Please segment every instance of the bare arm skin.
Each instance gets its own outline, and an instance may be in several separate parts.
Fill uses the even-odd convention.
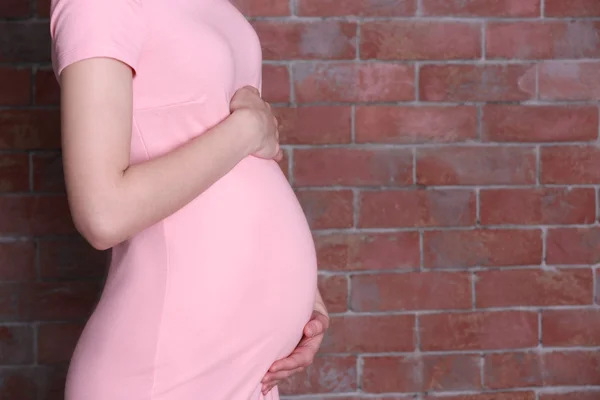
[[[317,289],[316,293],[316,297],[314,310],[328,317],[328,313],[326,305],[319,290]]]
[[[65,177],[70,208],[75,225],[81,234],[97,249],[108,249],[170,215],[191,201],[229,171],[246,156],[256,153],[265,158],[280,158],[280,150],[277,141],[277,129],[269,108],[258,96],[258,92],[247,89],[237,100],[239,104],[230,116],[210,130],[166,155],[133,166],[129,165],[132,116],[132,71],[130,67],[116,60],[105,58],[95,58],[74,63],[61,73],[62,119],[62,142]]]

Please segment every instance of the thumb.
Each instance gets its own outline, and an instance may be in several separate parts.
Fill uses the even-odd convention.
[[[312,320],[306,325],[305,330],[305,335],[308,337],[313,337],[321,333],[322,331],[322,325],[319,321],[315,320]]]

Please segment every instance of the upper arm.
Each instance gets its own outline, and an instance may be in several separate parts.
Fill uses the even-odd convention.
[[[51,18],[53,64],[61,85],[62,142],[65,176],[73,216],[79,228],[96,213],[98,207],[122,173],[128,167],[132,122],[132,73],[136,68],[142,43],[141,10],[138,0],[53,0]]]

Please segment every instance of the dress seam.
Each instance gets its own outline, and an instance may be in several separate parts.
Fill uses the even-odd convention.
[[[147,160],[151,159],[150,158],[150,157],[147,146],[140,128],[134,114],[133,116],[132,121],[135,128],[135,132],[139,138],[145,153]]]
[[[164,316],[168,294],[170,271],[170,257],[166,237],[167,239],[166,228],[166,220],[161,221],[161,226],[163,233],[163,239],[165,244],[166,264],[166,269],[165,288],[163,292],[162,308],[161,309],[159,319],[157,337],[154,358],[153,372],[152,385],[150,393],[150,400],[154,399],[156,387],[158,363],[159,355]]]

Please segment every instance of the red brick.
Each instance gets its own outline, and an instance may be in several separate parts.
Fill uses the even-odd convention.
[[[342,275],[319,275],[318,282],[321,294],[329,312],[332,313],[345,312],[348,308],[348,280],[346,276]]]
[[[537,265],[542,262],[542,239],[540,230],[459,230],[455,231],[432,231],[424,233],[424,267],[440,268],[455,267],[492,266]]]
[[[13,400],[64,400],[65,377],[67,369],[67,365],[53,365],[55,366],[33,367],[29,366],[9,367],[3,367],[0,371],[0,399]]]
[[[415,356],[397,357],[386,356],[382,357],[366,357],[363,364],[362,389],[368,392],[382,393],[386,392],[413,392],[437,390],[472,390],[480,388],[479,356],[465,355],[444,355],[442,356],[426,356],[419,358]]]
[[[400,394],[392,395],[387,395],[383,394],[382,396],[375,396],[371,395],[361,396],[337,396],[333,398],[336,400],[413,400],[415,399],[413,395],[398,395]],[[329,400],[333,399],[325,394],[324,396],[316,395],[302,396],[306,400]]]
[[[547,262],[550,264],[595,264],[600,262],[600,229],[593,227],[588,228],[565,228],[551,229],[548,231],[546,241],[547,245]]]
[[[366,392],[371,393],[404,392],[415,392],[420,391],[422,387],[421,376],[421,364],[418,358],[409,356],[403,357],[387,357],[366,357],[363,361],[363,368],[361,388]]]
[[[584,269],[537,270],[520,270],[486,271],[477,273],[476,286],[476,304],[478,308],[521,306],[553,306],[587,304],[593,304],[594,300],[593,273],[589,267]]]
[[[559,146],[543,147],[541,150],[541,173],[540,177],[541,183],[550,184],[591,184],[600,183],[600,149],[593,145],[591,146]]]
[[[51,4],[51,0],[36,0],[37,8],[37,16],[42,17],[49,17],[50,13]]]
[[[293,68],[295,92],[297,101],[301,103],[314,102],[363,102],[378,101],[387,102],[415,100],[415,74],[414,67],[401,64],[379,63],[304,63],[295,63]]]
[[[0,149],[45,149],[49,148],[56,149],[60,148],[60,114],[58,110],[0,110]]]
[[[58,105],[60,102],[60,88],[54,73],[52,69],[38,69],[35,75],[35,86],[34,101],[36,105]]]
[[[60,153],[38,153],[32,155],[33,179],[33,187],[34,191],[49,192],[64,192],[65,188],[62,158]]]
[[[485,189],[480,192],[480,220],[482,224],[520,224],[529,225],[552,224],[580,224],[593,223],[596,218],[596,210],[595,191],[591,188],[542,188],[538,189]]]
[[[80,238],[67,238],[63,239],[48,239],[39,241],[39,261],[41,278],[45,280],[63,280],[76,279],[99,278],[103,277],[106,272],[108,258],[107,256],[108,252],[99,251],[90,246],[87,242]]]
[[[35,400],[39,399],[38,394],[38,378],[34,373],[33,369],[21,367],[19,368],[4,368],[0,369],[0,399],[13,400]]]
[[[9,281],[30,281],[34,280],[36,276],[35,267],[35,254],[36,248],[34,243],[30,241],[20,241],[18,242],[0,243],[0,281],[6,282]]]
[[[348,228],[353,226],[353,193],[349,190],[329,190],[325,191],[321,190],[302,190],[297,192],[297,196],[307,217],[309,224],[312,229],[323,229]]]
[[[569,141],[591,141],[598,139],[598,129],[599,119],[597,106],[543,106],[539,107],[506,105],[489,105],[484,107],[483,116],[483,138],[488,141],[511,142],[546,142]]]
[[[350,16],[375,17],[406,16],[412,16],[416,15],[417,7],[417,0],[403,0],[399,1],[379,0],[346,0],[342,2],[335,0],[296,0],[296,10],[298,15],[303,16],[316,16],[327,17]]]
[[[600,3],[596,0],[570,0],[568,3],[563,0],[545,0],[545,8],[544,10],[545,16],[552,17],[600,17]]]
[[[548,353],[544,354],[543,372],[544,382],[545,386],[567,386],[600,385],[600,353],[595,349],[590,351],[579,351],[557,352]]]
[[[249,17],[264,16],[285,16],[290,15],[290,4],[289,0],[232,0],[233,4],[245,15]]]
[[[594,62],[568,62],[551,61],[540,63],[538,67],[539,71],[538,88],[540,98],[544,100],[600,100],[600,63]]]
[[[352,59],[356,58],[356,37],[357,27],[355,23],[332,21],[294,22],[279,22],[267,20],[254,21],[253,25],[259,36],[261,41],[263,56],[265,60],[315,59],[331,59],[335,60]]]
[[[456,395],[448,396],[444,395],[440,397],[434,396],[428,396],[424,397],[424,400],[436,400],[440,399],[447,400],[536,400],[535,392],[529,391],[520,391],[518,392],[512,392],[500,393],[500,392],[481,394],[472,394]]]
[[[283,144],[346,144],[351,142],[351,108],[347,106],[307,106],[305,107],[283,108],[274,108],[274,111],[280,122],[280,142]]]
[[[412,273],[363,275],[356,275],[351,277],[351,295],[350,302],[352,310],[360,312],[367,311],[390,311],[452,309],[467,309],[472,307],[471,284],[470,273],[456,272],[416,272]]]
[[[491,388],[509,388],[527,386],[597,385],[599,381],[598,368],[598,352],[594,351],[586,352],[575,351],[571,352],[556,352],[539,355],[535,353],[519,353],[497,354],[486,356],[485,381],[487,386]]]
[[[600,398],[600,391],[592,389],[588,391],[571,391],[567,393],[540,393],[539,400],[596,400]]]
[[[68,234],[76,232],[71,219],[66,196],[24,196],[8,196],[0,197],[0,207],[3,211],[0,220],[0,234],[13,235],[38,235],[61,234]]]
[[[436,107],[432,106],[406,107],[390,106],[357,106],[355,117],[356,143],[437,143],[458,142],[475,139],[477,135],[477,108],[469,106]]]
[[[411,269],[418,268],[420,260],[419,249],[419,236],[417,232],[401,232],[397,233],[361,233],[349,234],[315,235],[316,247],[320,268],[324,270],[341,271],[382,270]]]
[[[477,23],[448,22],[408,21],[374,21],[372,22],[364,22],[361,27],[360,58],[365,59],[396,60],[437,60],[476,59],[481,57],[481,25]]]
[[[29,318],[27,293],[25,284],[11,283],[0,283],[0,321],[14,321],[25,320]]]
[[[75,319],[83,319],[87,318],[96,304],[100,290],[100,285],[95,282],[63,282],[61,283],[39,283],[31,285],[27,288],[27,293],[29,313],[32,319],[38,320]]]
[[[37,345],[38,363],[45,364],[67,362],[70,360],[74,349],[84,325],[77,323],[47,323],[39,325],[37,338],[38,340]]]
[[[398,227],[451,226],[467,226],[475,224],[476,214],[476,199],[475,192],[464,190],[396,190],[392,191],[383,191],[361,192],[360,199],[359,227],[366,228],[381,227],[385,228]]]
[[[514,311],[500,311],[498,312],[479,312],[452,314],[430,314],[420,316],[420,326],[421,348],[426,351],[453,350],[488,350],[533,347],[538,344],[538,320],[536,312]]]
[[[421,100],[430,101],[449,101],[453,102],[472,101],[512,101],[527,100],[533,97],[533,93],[524,89],[525,82],[521,80],[532,67],[529,65],[427,65],[420,68],[419,88]],[[529,77],[532,82],[535,77]]]
[[[262,95],[265,101],[275,103],[290,103],[290,96],[291,86],[288,68],[284,66],[264,64],[262,74],[263,78]]]
[[[534,387],[542,385],[542,361],[539,353],[529,352],[516,352],[512,353],[508,353],[488,354],[484,356],[484,383],[486,388],[493,389],[503,389],[523,387]]]
[[[413,184],[413,174],[412,170],[413,158],[411,151],[407,149],[365,149],[343,148],[321,148],[319,149],[298,149],[294,151],[294,177],[296,186],[318,186],[331,185],[354,186],[400,186]]]
[[[535,17],[540,15],[540,0],[422,0],[423,15],[430,16],[446,16],[469,17]]]
[[[60,283],[32,283],[28,284],[10,283],[0,284],[0,321],[20,321],[66,319],[80,319],[88,317],[96,303],[100,289],[98,283],[92,282],[64,282]]]
[[[382,352],[405,352],[415,350],[415,317],[410,315],[388,315],[374,316],[366,315],[362,316],[354,315],[350,316],[331,316],[331,323],[329,331],[322,344],[321,351],[325,353],[344,353],[367,352],[371,353]]]
[[[543,312],[542,325],[542,344],[545,346],[556,346],[560,347],[575,346],[600,346],[600,311],[596,309],[583,309],[579,310],[547,310]]]
[[[0,155],[0,192],[8,192],[12,191],[23,192],[29,190],[29,158],[27,154],[23,153],[5,153]]]
[[[283,393],[288,394],[327,393],[335,393],[352,392],[357,389],[357,365],[356,357],[352,356],[321,356],[315,358],[314,363],[303,372],[295,374],[280,384],[280,388]]]
[[[0,18],[22,18],[30,16],[30,8],[31,2],[27,0],[4,0],[0,5]]]
[[[534,184],[536,177],[536,158],[533,149],[528,147],[465,147],[443,148],[418,148],[416,158],[416,171],[417,183],[423,185],[475,185],[498,184]]]
[[[0,106],[13,106],[26,105],[30,104],[31,80],[31,73],[29,68],[18,68],[0,67],[0,85],[3,89],[0,92]],[[0,14],[2,11],[0,8]]]
[[[0,62],[14,62],[18,63],[27,62],[47,62],[51,61],[50,52],[51,47],[48,22],[34,21],[28,21],[24,22],[18,21],[0,21],[0,37],[5,38],[10,38],[10,40],[4,40],[0,42]]]
[[[290,161],[289,152],[291,152],[287,149],[283,148],[282,150],[283,156],[281,160],[278,163],[284,175],[289,182],[291,174],[290,176],[291,171],[290,170]]]
[[[480,357],[476,355],[431,355],[422,357],[423,365],[423,391],[430,391],[473,390],[481,388],[480,367]]]
[[[486,31],[486,58],[515,59],[558,59],[589,58],[600,57],[600,23],[591,21],[574,21],[570,22],[556,21],[538,21],[534,22],[489,22]]]
[[[36,382],[39,386],[40,398],[46,400],[64,400],[64,392],[66,377],[68,366],[65,364],[54,364],[56,365],[49,366],[37,367],[35,370],[36,378]]]
[[[29,326],[19,325],[17,326],[0,326],[0,353],[2,360],[2,364],[26,364],[34,362],[33,347],[33,329]]]

